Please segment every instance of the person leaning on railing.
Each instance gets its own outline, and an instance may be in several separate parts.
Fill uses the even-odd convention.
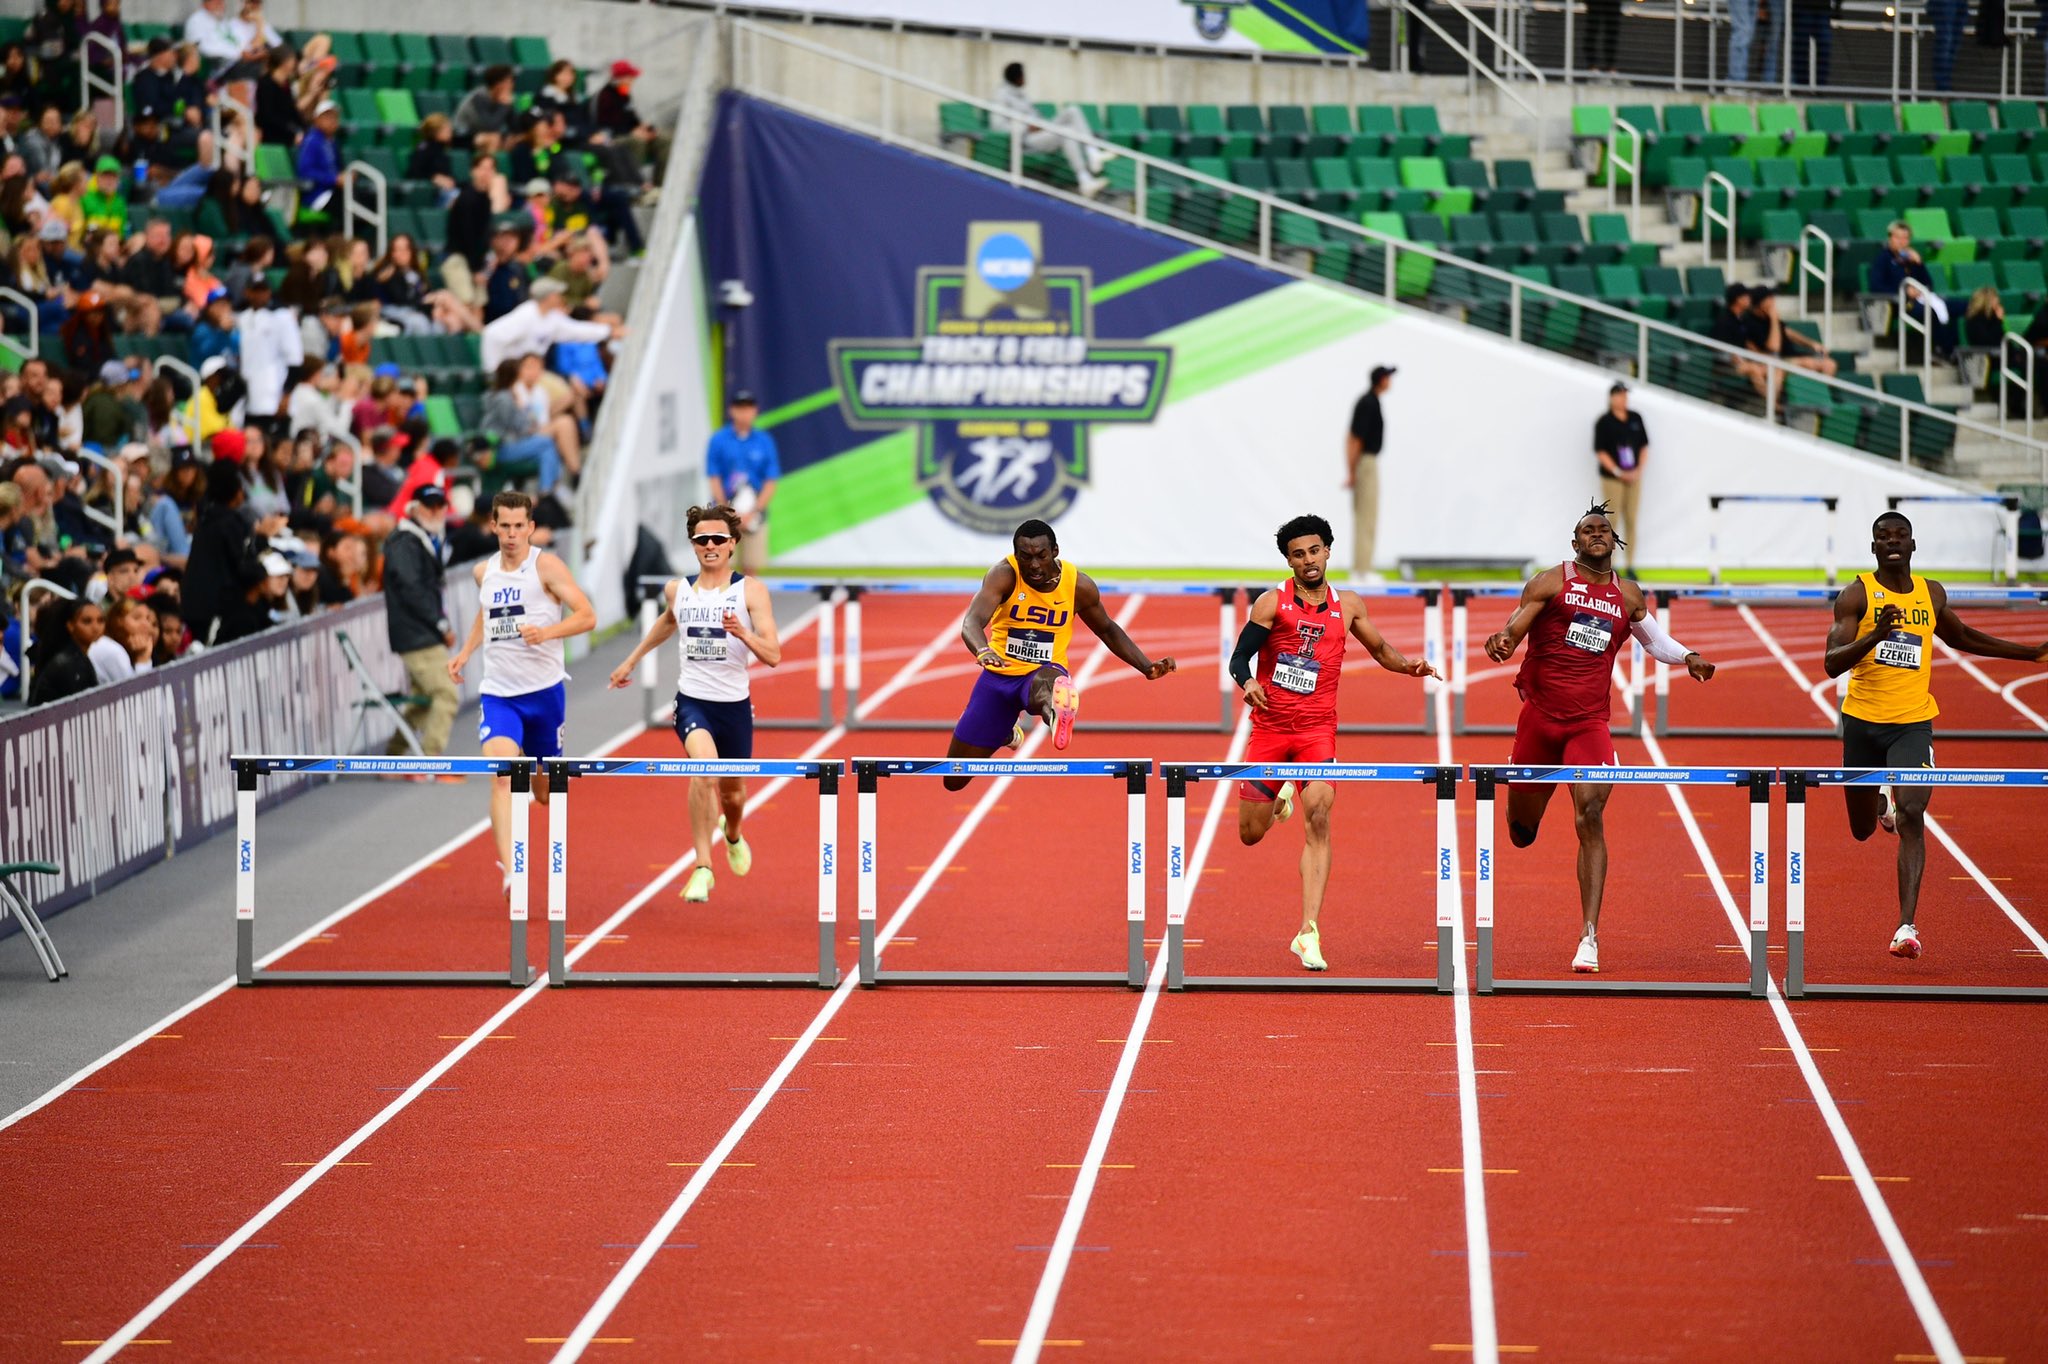
[[[1909,288],[1908,314],[1918,319],[1927,309],[1922,299],[1937,296],[1931,276],[1920,254],[1912,247],[1912,229],[1902,220],[1889,224],[1886,240],[1868,269],[1868,280],[1871,294],[1895,300],[1902,288]],[[1930,324],[1936,355],[1946,358],[1954,350],[1956,331],[1954,323],[1937,316]]]

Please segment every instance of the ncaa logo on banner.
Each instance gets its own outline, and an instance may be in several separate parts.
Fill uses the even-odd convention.
[[[1220,42],[1230,31],[1233,11],[1244,6],[1249,0],[1184,0],[1193,10],[1194,27],[1200,37],[1209,42]]]

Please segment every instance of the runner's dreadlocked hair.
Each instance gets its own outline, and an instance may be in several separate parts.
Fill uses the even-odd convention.
[[[1609,520],[1611,533],[1613,528],[1612,512],[1608,503],[1603,499],[1593,501],[1587,509],[1578,520],[1582,521],[1587,516],[1597,514]],[[1617,547],[1626,547],[1627,543],[1616,533],[1614,537]]]

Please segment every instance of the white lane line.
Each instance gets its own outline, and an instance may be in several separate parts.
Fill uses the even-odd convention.
[[[268,967],[337,923],[385,895],[472,840],[488,832],[490,823],[486,818],[475,823],[255,961],[257,969]],[[90,1076],[236,986],[235,977],[229,976],[177,1009],[95,1059],[34,1100],[0,1120],[0,1132],[35,1113]],[[650,729],[644,724],[635,724],[610,737],[589,756],[604,757]],[[783,639],[790,640],[813,624],[819,612],[815,606],[794,621]]]
[[[111,1359],[322,1178],[403,1111],[456,1064],[548,988],[548,977],[544,971],[368,1122],[344,1140],[163,1291],[86,1358],[85,1364],[96,1364]],[[694,863],[696,854],[692,848],[630,899],[566,955],[571,967]],[[874,705],[902,687],[911,675],[957,635],[957,626],[949,626],[876,694]],[[776,778],[763,785],[746,803],[747,814],[757,810],[789,784],[792,778]],[[846,734],[843,726],[834,726],[802,753],[806,759],[821,755]]]
[[[1944,641],[1937,638],[1933,642],[1944,655],[1955,662],[1963,672],[2000,697],[2038,729],[2048,730],[2048,719],[2012,695],[2011,688],[2001,685],[1971,659]]]
[[[1452,939],[1454,970],[1453,1012],[1457,1063],[1469,1305],[1471,1321],[1473,1358],[1480,1364],[1499,1364],[1498,1329],[1491,1265],[1492,1257],[1484,1188],[1485,1174],[1480,1127],[1470,987],[1465,940],[1462,896],[1459,911],[1454,917]],[[1453,764],[1448,687],[1437,690],[1435,710],[1439,764]],[[1451,839],[1453,884],[1462,886],[1462,853],[1457,837]]]
[[[1140,1005],[1128,1032],[1105,1102],[1096,1124],[1013,1355],[1014,1364],[1029,1364],[1039,1358],[1085,1217],[1165,979],[1169,959],[1163,946],[1155,958]],[[1217,782],[1186,873],[1198,881],[1226,806],[1232,783]],[[1246,711],[1234,732],[1224,762],[1237,762],[1249,738],[1250,710]]]
[[[807,1054],[813,1044],[859,986],[858,975],[849,975],[829,998],[752,1099],[577,1324],[553,1358],[555,1364],[578,1361],[664,1243],[668,1241],[713,1178]],[[993,781],[877,935],[877,951],[887,945],[939,880],[950,863],[1015,780],[1006,776]],[[1077,683],[1088,683],[1111,654],[1100,645],[1076,674]],[[1036,725],[1016,757],[1023,760],[1034,755],[1050,732]],[[1145,598],[1132,595],[1116,617],[1119,626],[1127,624]]]
[[[1957,861],[2014,926],[2039,950],[2048,956],[2048,938],[2027,919],[1998,887],[1963,850],[1930,812],[1924,817],[1926,829]],[[1750,612],[1746,604],[1738,608],[1791,676],[1804,685],[1807,679],[1802,671],[1785,653],[1775,638]],[[1817,707],[1832,724],[1838,719],[1837,709],[1809,689],[1809,694]]]
[[[1767,996],[1773,1015],[1894,1268],[1940,1364],[1963,1364],[1964,1358],[1906,1240],[1880,1190],[1789,1009],[1775,977],[1767,976]],[[1680,787],[1667,784],[1666,789],[1746,959],[1750,953],[1747,924],[1726,885]],[[1805,691],[1808,681],[1744,603],[1737,610]],[[1655,734],[1647,728],[1641,738],[1655,766],[1670,766]],[[1824,714],[1833,710],[1815,697]]]

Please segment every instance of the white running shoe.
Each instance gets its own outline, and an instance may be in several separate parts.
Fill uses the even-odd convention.
[[[1107,179],[1098,175],[1090,174],[1079,178],[1079,193],[1086,198],[1093,199],[1099,196],[1108,185]]]
[[[699,903],[708,902],[714,882],[713,874],[709,868],[700,865],[692,870],[680,895],[684,901]]]
[[[1111,158],[1112,154],[1103,147],[1090,146],[1086,150],[1086,159],[1091,172],[1099,175],[1103,168]]]
[[[1572,971],[1579,973],[1598,973],[1600,969],[1597,942],[1590,935],[1581,939],[1572,962]]]
[[[1914,959],[1921,955],[1922,945],[1916,926],[1912,924],[1904,924],[1899,927],[1891,941],[1889,948],[1890,953],[1896,957]]]
[[[1312,925],[1297,934],[1290,944],[1290,950],[1299,958],[1304,969],[1312,971],[1326,970],[1326,963],[1321,953],[1318,926]]]
[[[1886,786],[1882,788],[1885,803],[1878,822],[1881,829],[1886,833],[1895,834],[1897,827],[1896,803],[1892,787]]]
[[[1293,813],[1296,788],[1293,781],[1283,783],[1276,794],[1274,820],[1275,824],[1286,822]]]

